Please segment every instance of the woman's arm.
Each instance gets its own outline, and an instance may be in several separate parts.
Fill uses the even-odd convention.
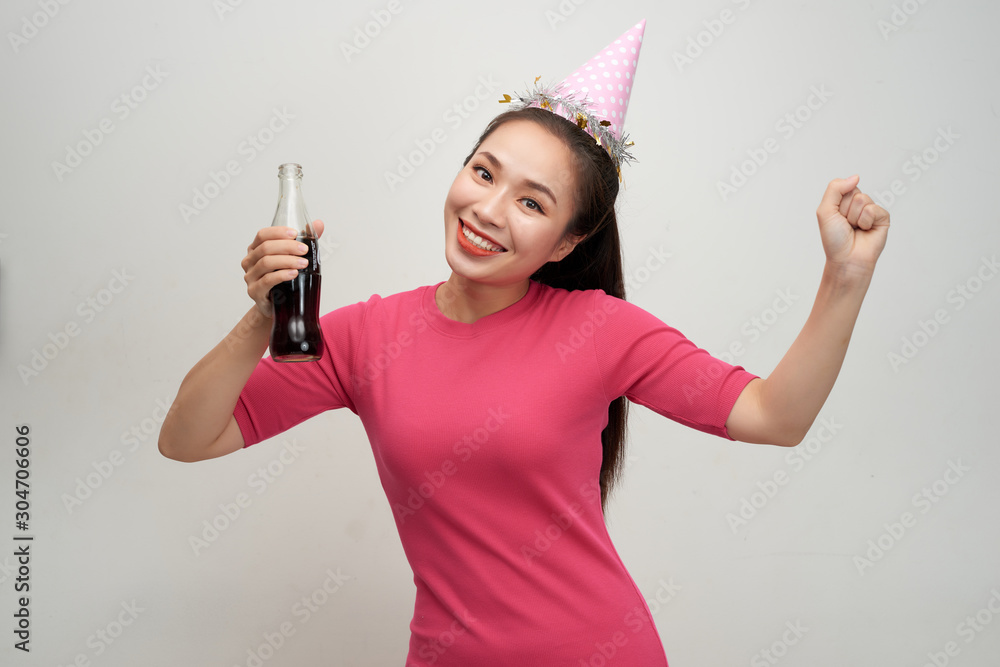
[[[727,421],[727,430],[730,436],[739,441],[790,446],[797,444],[804,438],[828,396],[840,371],[860,308],[869,283],[859,277],[847,276],[838,268],[827,263],[811,313],[801,331],[783,358],[767,378],[755,379],[747,384],[734,406]]]
[[[766,378],[752,380],[738,398],[727,420],[727,431],[732,438],[746,442],[794,446],[804,438],[823,405],[839,373],[855,323],[874,271],[875,264],[884,246],[889,226],[889,214],[857,189],[858,176],[831,181],[817,210],[817,217],[827,258],[822,279],[813,308],[800,334],[771,374]]]
[[[255,303],[226,338],[217,345],[191,369],[183,381],[161,428],[158,444],[159,450],[164,456],[178,461],[191,462],[217,457],[242,449],[244,441],[233,414],[239,396],[268,346],[273,316],[273,308],[268,296],[272,286],[296,276],[307,247],[295,240],[296,230],[285,227],[268,227],[259,231],[242,263],[249,294]],[[323,223],[317,220],[313,223],[318,235],[322,235]]]
[[[218,344],[189,371],[180,386],[173,403],[161,428],[158,445],[160,451],[165,457],[184,462],[191,462],[214,458],[239,450],[244,446],[243,438],[233,415],[234,407],[244,386],[266,350],[269,342],[272,318],[263,316],[255,304],[225,339]]]

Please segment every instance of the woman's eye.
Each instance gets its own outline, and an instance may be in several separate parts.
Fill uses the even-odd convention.
[[[531,199],[524,199],[523,201],[526,207],[532,210],[543,212],[542,207],[535,200]]]
[[[488,170],[484,167],[480,166],[476,166],[472,169],[478,174],[485,180],[490,181],[492,180],[492,176]]]

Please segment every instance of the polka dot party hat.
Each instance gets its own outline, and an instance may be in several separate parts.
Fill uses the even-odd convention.
[[[632,144],[622,130],[633,85],[646,21],[642,20],[610,44],[556,86],[539,86],[540,77],[535,79],[534,89],[525,94],[513,98],[508,94],[499,102],[512,104],[513,108],[538,107],[544,108],[568,119],[590,134],[608,152],[620,173],[621,164],[634,160],[628,149]]]

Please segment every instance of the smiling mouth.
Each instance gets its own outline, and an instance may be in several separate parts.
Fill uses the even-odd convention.
[[[461,219],[459,219],[458,240],[461,247],[472,254],[479,256],[497,255],[507,251],[506,249],[476,234],[470,229],[465,224]]]

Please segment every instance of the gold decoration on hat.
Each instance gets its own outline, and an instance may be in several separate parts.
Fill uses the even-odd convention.
[[[540,77],[536,77],[533,88],[525,93],[513,96],[505,94],[501,103],[511,103],[514,110],[535,106],[545,109],[565,118],[593,137],[598,145],[608,153],[616,167],[621,181],[621,165],[633,162],[635,159],[628,149],[634,145],[627,135],[617,138],[611,130],[612,122],[594,115],[593,110],[593,103],[586,94],[581,99],[574,92],[564,93],[564,83],[553,87],[543,87],[539,85]]]

